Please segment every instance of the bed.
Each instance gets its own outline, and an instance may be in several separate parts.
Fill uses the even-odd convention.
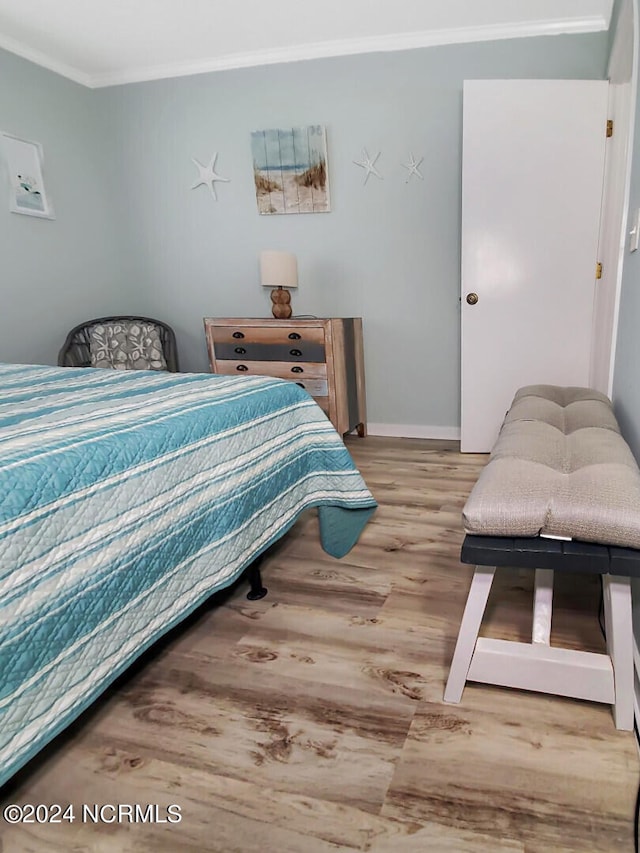
[[[1,785],[84,710],[139,655],[213,593],[233,583],[248,566],[291,527],[303,511],[317,506],[322,547],[335,557],[345,556],[377,506],[338,434],[307,392],[292,382],[262,377],[227,377],[196,374],[0,365],[0,781]]]

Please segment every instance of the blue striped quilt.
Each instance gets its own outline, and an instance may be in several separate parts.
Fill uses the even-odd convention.
[[[212,593],[230,584],[263,551],[287,531],[305,508],[318,507],[323,549],[340,558],[353,546],[376,505],[338,434],[313,400],[295,383],[268,378],[0,365],[0,785],[90,704],[142,651],[204,601]]]

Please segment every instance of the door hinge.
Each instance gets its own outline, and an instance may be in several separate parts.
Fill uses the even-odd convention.
[[[613,120],[607,120],[606,125],[606,137],[609,138],[613,136],[613,132],[614,124]]]
[[[597,262],[596,265],[596,274],[595,278],[598,280],[602,278],[603,266],[601,262]]]

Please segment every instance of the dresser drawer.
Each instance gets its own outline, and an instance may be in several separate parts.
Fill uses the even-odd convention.
[[[239,358],[254,361],[324,362],[326,360],[324,344],[305,341],[290,341],[286,343],[257,343],[243,339],[232,342],[215,342],[215,360],[238,360]]]
[[[308,392],[313,397],[328,397],[328,383],[326,379],[305,378],[301,379],[294,379],[294,381]]]
[[[324,346],[324,329],[322,325],[305,327],[288,325],[284,327],[263,325],[255,326],[240,324],[238,326],[214,324],[210,326],[216,350],[218,344],[231,343],[237,345],[243,342],[257,344],[284,344],[293,347],[298,346],[302,343],[314,343]]]
[[[222,360],[216,362],[216,373],[227,375],[243,375],[248,374],[269,376],[303,382],[307,379],[322,379],[326,380],[327,376],[326,364],[304,362],[293,365],[289,362],[261,361],[241,360],[243,361]]]

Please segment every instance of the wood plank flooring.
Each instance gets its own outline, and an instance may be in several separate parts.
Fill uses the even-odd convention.
[[[0,819],[1,853],[38,853],[42,851],[280,853],[322,853],[335,850],[380,853],[543,851],[633,851],[634,804],[639,781],[638,754],[633,734],[615,731],[609,706],[480,685],[466,685],[461,705],[444,705],[442,695],[472,572],[459,563],[461,508],[487,457],[459,454],[455,442],[349,437],[346,444],[381,506],[350,555],[337,562],[320,548],[315,513],[307,513],[266,559],[262,574],[270,594],[260,602],[247,602],[244,582],[214,599],[137,663],[102,699],[1,791],[2,803],[72,803],[78,816],[83,803],[159,805],[162,818],[169,803],[181,806],[181,823],[83,822],[8,826]],[[558,579],[552,643],[598,651],[605,649],[597,621],[598,579],[574,575]],[[530,640],[532,572],[500,570],[481,633],[515,639]]]

